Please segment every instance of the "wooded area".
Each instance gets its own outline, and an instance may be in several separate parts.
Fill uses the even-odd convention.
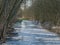
[[[22,17],[23,17],[23,16],[27,18],[28,19],[35,20],[36,21],[37,20],[39,24],[40,22],[43,27],[45,26],[46,28],[45,23],[50,24],[48,25],[50,30],[52,26],[60,26],[60,0],[0,0],[0,37],[2,42],[5,42],[5,39],[7,35],[7,31],[8,32],[11,30],[13,30],[12,26],[14,22],[18,21],[17,20],[16,18],[17,16],[19,11],[20,11],[19,16],[21,13]],[[27,5],[27,2],[30,1],[32,2],[30,4],[32,5]],[[21,8],[22,8],[24,9],[22,10]],[[22,7],[20,6],[24,6]]]
[[[27,15],[25,16],[30,17],[34,20],[36,20],[42,24],[43,27],[45,24],[45,23],[49,23],[50,28],[53,26],[60,26],[60,1],[58,0],[32,0],[34,1],[30,0],[32,1],[32,4],[28,9],[26,5],[25,7],[25,10],[23,11],[23,15]]]

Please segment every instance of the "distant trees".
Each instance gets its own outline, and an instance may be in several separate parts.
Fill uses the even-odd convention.
[[[19,9],[21,4],[23,1],[24,0],[0,0],[0,28],[1,34],[0,32],[1,35],[0,36],[2,41],[4,42],[6,37],[6,33],[8,29],[9,31],[9,26],[11,28],[10,24],[11,25],[14,21],[12,20],[14,20],[16,15],[17,15],[18,9]]]
[[[29,0],[31,1],[33,1],[31,3],[33,4],[28,8],[27,9],[25,4],[24,7],[25,5],[25,10],[23,12],[24,14],[22,15],[28,15],[25,17],[32,17],[32,20],[33,18],[39,22],[41,22],[42,25],[45,25],[46,23],[50,23],[47,25],[49,25],[51,29],[52,25],[57,26],[55,25],[60,25],[60,0]],[[23,3],[26,4],[26,2]],[[28,1],[28,0],[25,0],[27,1]],[[46,27],[47,26],[45,26],[45,27]]]
[[[60,0],[35,0],[35,1],[31,7],[32,11],[33,11],[35,20],[37,20],[41,22],[42,24],[46,22],[50,22],[52,24],[56,25],[60,25]]]

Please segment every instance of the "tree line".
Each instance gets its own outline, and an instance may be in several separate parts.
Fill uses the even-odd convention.
[[[30,13],[32,17],[33,15],[34,20],[36,20],[42,24],[43,25],[48,22],[49,23],[51,24],[49,25],[50,27],[55,26],[60,26],[60,0],[34,0],[31,7],[29,7],[28,11],[30,12],[29,15]],[[31,14],[31,12],[32,12],[32,13]]]

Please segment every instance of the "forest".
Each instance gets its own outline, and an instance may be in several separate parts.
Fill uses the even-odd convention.
[[[2,42],[5,42],[7,36],[8,36],[8,33],[14,30],[14,28],[12,28],[12,26],[18,19],[19,18],[19,20],[21,20],[20,18],[22,18],[23,21],[23,18],[28,20],[32,20],[36,22],[37,21],[37,25],[38,23],[41,23],[41,26],[43,26],[44,28],[48,29],[49,31],[52,30],[52,31],[60,34],[60,32],[59,31],[60,29],[58,30],[58,29],[54,29],[58,31],[54,31],[52,29],[53,26],[58,26],[59,27],[60,26],[60,0],[0,0],[0,39]],[[30,1],[30,3],[28,1]],[[28,2],[28,3],[27,2]]]

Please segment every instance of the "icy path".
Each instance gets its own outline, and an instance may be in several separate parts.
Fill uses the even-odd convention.
[[[12,32],[14,33],[18,33],[18,36],[14,37],[11,37],[9,41],[8,39],[7,42],[3,44],[0,45],[60,45],[60,37],[56,34],[52,32],[47,31],[46,29],[41,29],[43,28],[39,29],[41,28],[36,28],[28,27],[24,26],[26,27],[22,27],[18,28],[20,27],[15,27],[16,32]],[[17,25],[18,26],[21,24]],[[37,25],[36,24],[36,26],[37,26]]]

